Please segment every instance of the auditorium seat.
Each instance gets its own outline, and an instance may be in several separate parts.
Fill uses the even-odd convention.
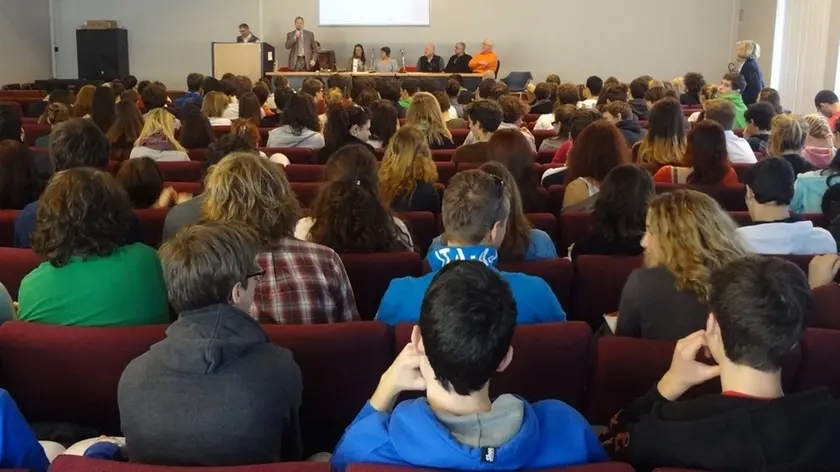
[[[307,148],[261,148],[260,150],[266,154],[268,158],[277,153],[282,153],[288,158],[291,164],[315,164],[314,160],[317,152]]]
[[[559,219],[561,215],[563,206],[563,202],[565,191],[565,185],[554,185],[548,188],[548,207],[551,212]]]
[[[122,162],[116,160],[110,159],[109,160],[107,166],[107,172],[114,176],[116,176],[121,167]]]
[[[0,247],[12,247],[14,240],[14,221],[19,213],[19,210],[0,210]]]
[[[30,249],[21,249],[6,247],[0,247],[0,281],[7,290],[13,300],[17,300],[19,289],[22,279],[41,264],[42,259]]]
[[[551,149],[553,150],[539,151],[537,155],[537,162],[542,163],[551,163],[554,156],[557,150]]]
[[[423,265],[419,254],[412,252],[396,252],[392,253],[358,254],[340,254],[353,289],[359,314],[363,320],[373,320],[378,310],[382,298],[393,279],[404,277],[420,277],[423,272]]]
[[[314,201],[322,184],[313,182],[301,183],[294,182],[290,184],[302,208],[310,208]]]
[[[193,160],[185,162],[158,162],[158,166],[161,172],[164,181],[187,182],[201,182],[203,179],[203,171],[201,163]]]
[[[583,237],[591,228],[593,220],[591,213],[576,212],[574,213],[562,213],[559,218],[559,228],[558,247],[561,252],[561,257],[565,257],[568,253],[569,247]]]
[[[572,319],[588,322],[592,328],[596,329],[603,324],[603,315],[618,311],[622,290],[627,279],[634,270],[642,267],[643,257],[602,256],[582,255],[574,260],[574,282],[572,288]]]
[[[139,221],[143,243],[154,248],[158,247],[161,243],[164,224],[169,208],[162,208],[158,209],[136,209],[135,212]]]
[[[836,283],[832,283],[813,290],[813,301],[811,314],[808,320],[808,326],[818,328],[840,330],[840,310],[837,309],[840,307],[840,287]]]
[[[523,122],[528,123],[533,123],[539,120],[539,118],[543,115],[536,113],[529,113],[524,116],[523,121]]]
[[[747,171],[753,164],[732,164],[732,166],[738,176],[739,182],[743,183],[745,174]]]
[[[451,162],[455,151],[454,149],[444,149],[440,150],[432,150],[432,157],[433,161],[438,162]]]
[[[225,467],[185,467],[157,466],[127,463],[75,456],[61,455],[50,466],[50,472],[330,472],[329,462],[295,462],[245,466]]]
[[[22,126],[25,134],[25,142],[30,146],[34,146],[36,141],[39,137],[49,135],[51,131],[51,126],[47,124],[27,124]]]
[[[546,232],[553,240],[557,241],[558,227],[558,223],[554,215],[549,213],[530,213],[525,215],[528,220],[534,227],[536,229]],[[561,253],[561,257],[565,255]]]
[[[283,168],[289,182],[306,183],[322,182],[324,179],[324,170],[325,166],[320,165],[298,164],[292,164]]]
[[[455,130],[450,130],[453,138],[454,143],[458,146],[463,145],[470,131],[467,129],[453,129]]]
[[[343,433],[373,393],[381,376],[394,360],[393,337],[387,324],[364,322],[324,325],[296,326],[263,325],[272,342],[291,350],[302,372],[303,392],[300,420],[304,449],[304,458],[319,452],[331,452]]]
[[[546,281],[558,299],[564,310],[568,315],[571,308],[571,288],[573,276],[573,271],[572,264],[569,260],[561,258],[550,259],[530,261],[526,261],[515,263],[500,263],[498,266],[501,271],[517,272],[539,277]]]
[[[24,117],[23,109],[20,103],[8,96],[0,96],[0,107],[7,108],[11,110],[19,116]]]
[[[800,344],[802,355],[802,359],[797,373],[796,386],[796,391],[803,391],[823,386],[827,387],[833,397],[840,397],[840,354],[840,331],[826,329],[808,328]],[[837,312],[835,304],[835,314]]]
[[[188,152],[191,161],[202,161],[207,151],[207,149],[189,149]]]
[[[415,251],[419,253],[424,258],[433,239],[439,235],[437,225],[436,214],[429,212],[403,212],[396,214],[397,218],[403,221],[411,234],[414,245]]]
[[[679,189],[690,189],[705,193],[715,199],[725,211],[747,211],[745,199],[745,189],[744,185],[711,187],[674,184],[656,183],[655,186],[657,194],[665,193]]]
[[[451,155],[448,161],[436,161],[435,164],[437,169],[438,175],[438,182],[444,185],[448,185],[450,180],[455,174],[457,172],[455,164],[451,162]]]
[[[516,328],[512,344],[514,351],[513,361],[506,370],[494,376],[491,382],[491,397],[507,393],[514,393],[532,402],[548,399],[559,399],[580,410],[582,410],[589,367],[589,358],[591,331],[585,323],[569,322],[535,325],[521,325]],[[413,324],[399,324],[395,330],[395,348],[397,352],[409,342]]]
[[[614,462],[609,463],[602,463],[540,469],[539,472],[634,472],[634,469],[626,463]],[[351,464],[346,468],[347,472],[439,472],[441,469],[431,469],[402,466],[379,464],[363,463],[361,464]],[[533,471],[524,471],[527,472],[535,472]]]
[[[532,131],[533,137],[534,135],[535,141],[536,149],[539,149],[542,142],[546,139],[552,138],[555,134],[555,130],[538,130]]]

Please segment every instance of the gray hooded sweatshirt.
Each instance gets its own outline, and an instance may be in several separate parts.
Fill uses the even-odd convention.
[[[302,392],[301,372],[290,351],[272,344],[264,330],[246,313],[226,304],[220,304],[182,314],[167,330],[166,339],[152,346],[150,350],[130,363],[122,374],[118,390],[118,400],[123,431],[130,461],[145,464],[177,466],[232,466],[298,460],[302,452],[298,415]]]
[[[267,146],[269,148],[302,148],[319,149],[324,147],[325,141],[323,135],[307,128],[302,129],[300,134],[296,134],[291,126],[285,125],[269,131]]]

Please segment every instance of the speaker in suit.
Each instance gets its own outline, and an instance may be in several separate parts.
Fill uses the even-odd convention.
[[[311,70],[315,64],[318,51],[318,46],[313,32],[304,29],[304,23],[303,18],[299,17],[295,20],[295,25],[296,29],[288,33],[286,38],[285,47],[289,52],[289,69],[293,71],[304,71]]]
[[[241,35],[237,37],[236,43],[259,43],[260,39],[251,33],[247,39]]]

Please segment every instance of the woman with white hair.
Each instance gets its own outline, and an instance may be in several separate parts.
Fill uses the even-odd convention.
[[[730,66],[731,72],[737,72],[746,80],[746,86],[742,92],[742,96],[744,103],[748,106],[757,102],[760,92],[764,87],[763,75],[756,60],[760,57],[760,53],[761,49],[759,44],[750,40],[736,42],[736,47],[737,63]]]

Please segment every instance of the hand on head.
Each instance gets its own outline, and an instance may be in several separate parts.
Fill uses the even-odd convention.
[[[812,290],[822,286],[827,285],[834,281],[840,269],[840,255],[836,254],[817,255],[810,261],[808,272],[809,285]]]
[[[696,360],[698,353],[703,349],[705,357],[711,358],[708,349],[708,342],[705,330],[700,330],[678,341],[675,348],[669,369],[659,382],[657,388],[660,394],[669,401],[676,400],[692,387],[703,383],[720,375],[720,367],[716,365],[709,365]]]
[[[404,391],[424,391],[426,387],[426,381],[420,370],[420,364],[423,356],[417,350],[414,344],[410,342],[406,345],[386,372],[382,375],[379,385],[370,400],[371,406],[378,411],[390,411],[393,407],[399,394]]]

